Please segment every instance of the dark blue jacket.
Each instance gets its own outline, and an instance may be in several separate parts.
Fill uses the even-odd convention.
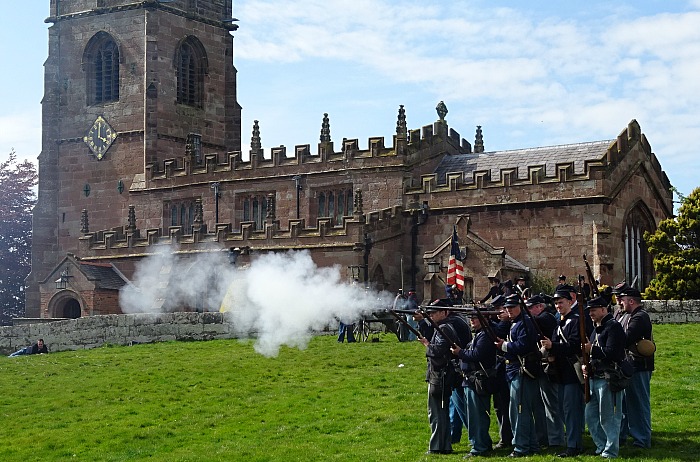
[[[539,353],[537,345],[537,335],[531,320],[522,312],[513,322],[510,329],[506,355],[506,375],[509,382],[515,379],[520,372],[521,360],[526,362],[526,366],[530,372],[534,374],[539,368]]]
[[[438,324],[440,328],[447,338],[443,337],[436,328],[430,342],[426,350],[426,356],[428,360],[428,366],[426,379],[431,385],[444,386],[442,379],[446,373],[454,373],[454,368],[450,363],[454,358],[450,350],[453,343],[457,344],[462,348],[466,347],[472,338],[471,330],[465,320],[461,316],[450,315]]]
[[[544,310],[534,318],[536,323],[539,325],[541,331],[547,338],[551,339],[557,326],[557,321],[555,317],[550,313]]]
[[[635,369],[635,371],[654,371],[654,356],[648,357],[643,357],[637,353],[636,345],[638,341],[643,339],[652,340],[652,325],[648,313],[640,306],[632,312],[627,320],[624,320],[623,325],[627,327],[625,332],[627,337],[625,347],[632,357]]]
[[[560,320],[558,326],[555,330],[551,339],[552,343],[552,347],[549,354],[555,358],[555,366],[558,373],[558,382],[565,384],[580,383],[573,364],[581,353],[581,340],[579,328],[579,317],[576,312],[572,311]]]
[[[475,333],[473,340],[468,344],[466,348],[460,350],[458,357],[459,357],[462,370],[465,375],[478,370],[487,369],[494,368],[496,361],[497,348],[494,343],[489,337],[483,329],[478,329]],[[473,386],[471,383],[465,380],[462,386]]]
[[[458,339],[453,339],[461,348],[465,348],[472,340],[472,334],[469,322],[462,316],[453,313],[448,317],[446,321],[450,324],[457,334]]]
[[[600,326],[595,326],[594,331],[589,339],[592,345],[590,353],[590,359],[593,366],[594,376],[598,377],[602,377],[604,371],[614,368],[615,363],[618,363],[625,358],[624,346],[626,341],[626,336],[622,327],[616,320],[614,320],[612,314],[608,314],[602,321]]]

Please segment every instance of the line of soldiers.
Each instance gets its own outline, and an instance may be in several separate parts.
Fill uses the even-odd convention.
[[[587,425],[595,446],[594,453],[605,458],[618,457],[620,445],[629,440],[636,447],[649,448],[651,444],[650,380],[654,365],[652,326],[648,315],[642,308],[640,291],[622,282],[612,292],[590,299],[582,310],[578,304],[576,287],[560,284],[552,296],[542,294],[522,297],[517,293],[508,296],[496,295],[484,309],[500,311],[495,317],[486,317],[480,311],[451,306],[449,299],[437,300],[416,315],[421,335],[418,339],[426,346],[428,394],[428,410],[431,432],[428,454],[448,454],[452,452],[449,406],[450,400],[466,426],[471,449],[465,457],[483,456],[498,448],[513,447],[509,457],[527,457],[550,447],[559,457],[574,457],[583,453],[583,432]],[[499,426],[500,441],[494,446],[489,432],[492,397]],[[617,312],[611,313],[612,293],[616,296]],[[585,317],[584,326],[579,325],[581,312]],[[552,312],[549,301],[553,302],[556,312]]]

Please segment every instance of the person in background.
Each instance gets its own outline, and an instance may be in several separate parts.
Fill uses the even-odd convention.
[[[408,292],[408,296],[406,302],[406,309],[414,312],[418,309],[419,305],[415,289],[411,288]],[[418,322],[411,316],[407,316],[407,321],[413,328],[418,328]],[[409,331],[407,337],[407,341],[412,341],[416,340],[416,335],[412,332]]]
[[[491,287],[488,294],[478,302],[483,304],[490,299],[495,299],[497,296],[503,294],[500,285],[500,279],[496,277],[488,277],[491,284]]]
[[[37,342],[30,346],[21,349],[9,355],[9,357],[14,357],[23,355],[40,354],[45,354],[49,352],[42,338],[39,338]]]
[[[354,332],[355,323],[344,323],[341,319],[339,326],[339,331],[338,342],[342,344],[347,333],[347,342],[350,343],[357,342],[354,336]]]
[[[399,289],[392,306],[393,310],[403,310],[407,309],[408,301],[407,302],[408,297],[404,294],[403,289]],[[408,341],[410,332],[408,328],[402,323],[398,321],[398,327],[397,325],[398,333],[398,338],[400,342]],[[396,315],[408,322],[408,319],[411,319],[411,316],[405,316],[402,314],[398,314]]]
[[[515,287],[516,293],[520,296],[523,301],[527,301],[527,299],[531,296],[530,289],[526,285],[526,281],[525,277],[521,276],[517,278]]]
[[[453,306],[463,305],[463,291],[459,289],[459,287],[455,284],[451,285],[446,285],[446,293],[447,297],[452,301]]]
[[[579,285],[581,286],[582,290],[585,300],[590,300],[591,296],[591,288],[590,284],[586,281],[584,276],[583,275],[579,275],[578,277],[579,281]]]

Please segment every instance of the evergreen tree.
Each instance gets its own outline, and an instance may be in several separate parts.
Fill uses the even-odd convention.
[[[31,270],[32,209],[36,201],[34,188],[37,182],[37,174],[35,166],[30,161],[18,162],[14,150],[9,153],[8,159],[0,162],[0,321],[0,325],[9,324],[12,318],[24,315],[24,309],[25,287],[24,280]]]
[[[656,278],[652,280],[645,293],[645,298],[654,299],[676,299],[681,300],[700,299],[700,188],[696,188],[690,195],[684,198],[677,217],[661,221],[657,230],[653,233],[645,233],[644,238],[649,250],[653,257],[653,262],[656,273]]]

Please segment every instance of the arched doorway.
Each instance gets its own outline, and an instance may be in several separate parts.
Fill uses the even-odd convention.
[[[50,317],[57,318],[68,318],[73,319],[82,317],[82,309],[80,301],[79,301],[75,292],[68,290],[64,290],[57,293],[49,303],[49,310]]]
[[[66,301],[63,307],[63,314],[61,317],[74,319],[81,317],[81,310],[79,302],[75,299],[70,299]]]

